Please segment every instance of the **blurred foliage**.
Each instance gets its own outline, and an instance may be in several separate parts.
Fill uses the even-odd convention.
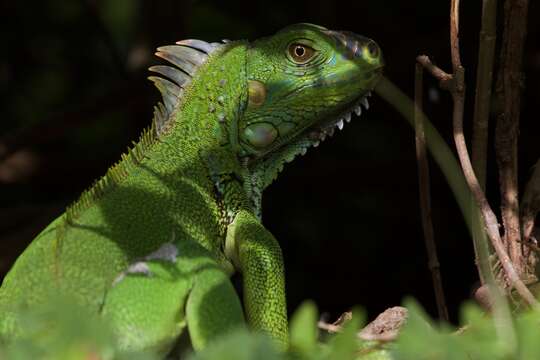
[[[285,353],[279,352],[272,340],[260,333],[251,333],[244,330],[227,334],[211,343],[202,351],[195,354],[188,350],[177,349],[168,359],[185,358],[192,360],[377,360],[529,360],[540,358],[540,310],[519,314],[512,323],[499,323],[474,305],[468,304],[462,307],[461,328],[457,330],[448,324],[434,324],[414,300],[407,300],[405,304],[409,312],[408,319],[396,341],[382,343],[360,340],[357,334],[364,322],[362,311],[353,311],[352,319],[345,323],[340,332],[335,334],[320,334],[316,324],[318,316],[315,305],[311,302],[306,302],[296,311],[291,320],[290,349]],[[0,359],[13,360],[46,359],[71,360],[98,360],[118,359],[151,360],[159,357],[148,353],[129,353],[118,349],[111,331],[103,321],[64,299],[58,299],[42,308],[22,315],[26,326],[27,335],[8,344],[0,342]],[[501,337],[500,326],[506,327],[512,333],[512,337]]]
[[[118,351],[113,333],[107,323],[93,313],[88,312],[84,307],[78,305],[71,299],[60,297],[52,297],[49,302],[20,314],[23,335],[0,347],[0,360],[28,360],[32,359],[55,360],[104,360],[111,359],[126,360],[130,359],[137,360],[150,360],[157,359],[155,355],[148,354]]]

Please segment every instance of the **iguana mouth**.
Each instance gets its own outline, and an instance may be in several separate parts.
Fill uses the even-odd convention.
[[[266,152],[260,155],[259,159],[263,159],[268,157],[273,156],[283,150],[283,144],[295,144],[297,150],[294,156],[301,155],[305,155],[310,147],[317,147],[328,137],[333,137],[336,128],[342,130],[345,124],[351,122],[353,112],[359,117],[362,113],[362,107],[369,110],[369,103],[367,98],[371,96],[371,91],[368,91],[344,111],[340,112],[338,116],[331,116],[327,119],[323,120],[304,129],[292,136],[279,139],[271,149],[267,149]]]
[[[351,121],[353,111],[357,116],[361,116],[363,106],[367,111],[369,108],[369,103],[367,98],[371,96],[371,92],[369,91],[356,102],[355,102],[353,106],[335,118],[330,119],[322,122],[322,124],[318,125],[313,129],[308,130],[308,139],[313,142],[313,147],[316,147],[328,137],[333,136],[336,128],[340,130],[344,129],[344,124]]]

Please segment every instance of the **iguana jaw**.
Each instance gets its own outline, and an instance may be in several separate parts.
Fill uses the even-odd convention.
[[[320,142],[325,140],[327,136],[330,137],[334,134],[336,128],[342,130],[345,124],[350,122],[352,118],[352,114],[354,113],[359,117],[362,113],[362,106],[367,110],[369,109],[368,97],[372,96],[369,90],[365,95],[360,98],[360,100],[356,101],[352,107],[345,111],[335,118],[324,121],[320,124],[315,126],[311,129],[307,129],[307,137],[313,141],[313,146],[316,147],[320,144]]]
[[[257,158],[251,158],[251,163],[255,163],[265,161],[273,155],[277,155],[282,149],[290,144],[300,143],[304,144],[295,155],[304,155],[309,147],[318,147],[321,142],[334,135],[336,129],[341,130],[344,128],[345,124],[350,122],[353,117],[353,113],[359,116],[362,114],[362,108],[369,109],[369,104],[368,99],[371,95],[371,91],[367,91],[360,99],[355,101],[343,111],[337,112],[338,115],[333,115],[302,130],[298,133],[290,136],[281,138],[273,144],[271,148],[265,149],[265,151],[259,153]],[[288,159],[288,162],[293,159]]]
[[[244,187],[251,200],[253,208],[257,216],[261,217],[261,209],[262,193],[264,189],[272,183],[283,169],[286,163],[292,162],[299,155],[305,155],[310,147],[318,147],[322,141],[329,137],[333,136],[336,128],[343,129],[345,123],[350,122],[354,116],[353,113],[359,117],[363,111],[369,108],[368,98],[372,93],[368,91],[360,99],[354,102],[345,111],[341,111],[338,116],[330,117],[323,121],[308,128],[287,141],[287,144],[267,153],[264,157],[253,158],[245,157],[243,162],[246,176],[244,176]]]

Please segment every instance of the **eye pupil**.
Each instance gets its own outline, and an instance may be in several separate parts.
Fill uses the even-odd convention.
[[[306,64],[313,58],[316,53],[314,49],[306,45],[299,43],[293,43],[288,46],[287,50],[287,54],[290,60],[295,63],[302,65]]]
[[[368,50],[371,56],[377,56],[378,52],[378,48],[377,47],[374,43],[370,43],[368,46]]]

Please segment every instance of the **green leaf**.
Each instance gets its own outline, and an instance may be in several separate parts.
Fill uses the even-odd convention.
[[[278,352],[273,342],[266,335],[259,333],[251,333],[244,329],[240,329],[220,338],[210,344],[203,350],[196,354],[192,354],[187,358],[190,360],[225,360],[229,359],[233,360],[284,360],[284,355]]]
[[[345,323],[342,329],[342,331],[332,338],[329,343],[329,353],[327,357],[328,360],[347,360],[354,359],[357,353],[361,347],[362,341],[358,338],[357,334],[361,325],[363,325],[365,321],[365,315],[360,309],[356,308],[352,312],[353,314],[351,320]]]
[[[467,326],[459,337],[460,345],[471,358],[477,360],[504,359],[508,356],[512,350],[509,346],[509,339],[500,339],[495,327],[491,315],[486,314],[476,305],[470,303],[463,305],[461,310],[462,316],[461,322]],[[514,324],[505,324],[504,326],[512,327]]]
[[[405,304],[408,310],[408,314],[407,323],[401,331],[400,335],[392,352],[392,356],[397,360],[454,360],[469,359],[463,348],[460,347],[455,335],[451,335],[447,328],[443,328],[438,331],[433,327],[425,313],[415,300],[410,299],[406,299]]]
[[[110,359],[121,360],[154,360],[158,358],[153,355],[145,353],[128,353],[118,349],[116,340],[111,329],[105,321],[95,314],[88,312],[86,308],[79,305],[73,299],[59,296],[51,296],[50,301],[18,315],[19,320],[22,327],[21,335],[7,344],[2,346],[0,341],[0,359],[21,360],[39,359],[48,360],[78,360],[99,359],[106,360]]]
[[[292,317],[290,324],[290,337],[291,347],[295,352],[297,351],[304,354],[309,354],[317,349],[317,343],[318,331],[316,321],[317,323],[317,312],[316,305],[311,301],[305,301],[299,308]]]
[[[518,318],[516,324],[516,328],[518,335],[518,349],[516,359],[540,359],[540,310],[536,310],[526,313]]]

